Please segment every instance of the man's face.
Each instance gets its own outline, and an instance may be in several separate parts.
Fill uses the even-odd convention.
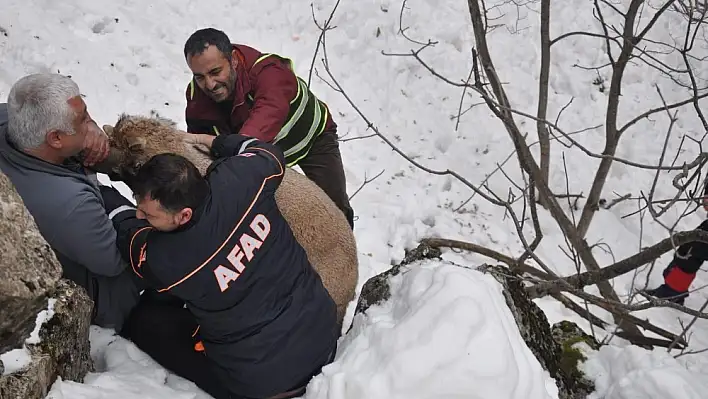
[[[195,80],[199,88],[207,94],[210,98],[216,102],[221,102],[226,100],[232,98],[236,80],[235,65],[236,59],[232,53],[232,63],[213,45],[209,45],[202,53],[187,58],[188,65],[194,75]]]
[[[66,100],[73,112],[73,116],[72,125],[74,132],[67,132],[55,131],[49,132],[47,139],[51,147],[59,151],[63,157],[69,157],[77,155],[84,149],[86,137],[101,130],[88,112],[86,104],[81,96],[76,96]]]
[[[168,232],[172,231],[191,220],[192,212],[191,208],[185,208],[178,212],[170,212],[163,208],[159,201],[153,199],[148,196],[137,200],[137,210],[136,214],[137,218],[145,220],[152,226],[159,231]]]

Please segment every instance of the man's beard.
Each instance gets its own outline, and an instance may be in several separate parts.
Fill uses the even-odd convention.
[[[208,92],[209,97],[216,102],[223,102],[229,100],[233,96],[233,92],[235,87],[235,73],[232,73],[230,76],[228,81],[224,83],[220,83],[217,87]]]

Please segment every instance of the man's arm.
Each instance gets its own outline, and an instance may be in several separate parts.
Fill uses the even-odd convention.
[[[283,173],[283,166],[285,162],[284,154],[279,148],[274,145],[252,137],[248,137],[240,134],[218,136],[211,139],[210,148],[211,155],[215,158],[230,158],[228,162],[238,164],[247,163],[252,168],[262,169],[264,173],[270,174],[275,173]]]
[[[122,273],[126,266],[116,246],[116,233],[110,220],[99,199],[89,193],[85,193],[83,198],[74,209],[70,211],[64,219],[66,228],[52,238],[52,247],[59,252],[96,274],[106,276],[116,276]]]
[[[287,120],[290,108],[290,103],[298,93],[298,82],[294,73],[282,62],[278,58],[271,61],[263,61],[264,65],[256,74],[254,103],[251,109],[249,118],[245,121],[239,132],[243,135],[257,138],[263,141],[272,142]]]
[[[131,212],[124,212],[113,219],[113,223],[117,233],[117,237],[116,244],[121,254],[127,261],[130,265],[131,270],[138,276],[146,281],[146,283],[155,288],[161,288],[162,284],[151,274],[147,265],[147,245],[149,233],[153,231],[153,227],[146,221],[142,219],[138,219],[135,211]]]
[[[253,189],[259,191],[267,187],[267,191],[274,191],[280,184],[284,175],[284,169],[285,161],[283,152],[275,145],[261,141],[255,138],[248,137],[238,134],[218,136],[211,141],[211,155],[218,159],[212,163],[207,170],[207,176],[215,170],[228,172],[232,176],[236,176],[240,186],[239,190],[246,190]],[[233,178],[229,177],[223,182],[231,182]]]
[[[122,257],[129,265],[130,269],[152,287],[161,289],[162,283],[150,271],[147,265],[146,252],[149,233],[153,230],[152,226],[145,220],[137,218],[136,210],[128,200],[124,197],[113,187],[101,186],[101,190],[106,206],[105,210],[111,220],[116,233],[116,247]]]

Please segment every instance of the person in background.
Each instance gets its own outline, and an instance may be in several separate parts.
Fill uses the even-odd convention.
[[[695,278],[698,271],[702,265],[708,258],[708,243],[697,241],[693,241],[684,244],[678,247],[671,262],[663,271],[664,283],[653,289],[645,291],[648,295],[667,300],[683,305],[685,300],[689,295],[688,291]],[[708,211],[708,180],[704,188],[702,203],[704,210]],[[704,231],[708,231],[708,219],[706,219],[696,228]]]
[[[193,77],[186,89],[186,107],[185,114],[187,132],[214,135],[232,134],[237,133],[277,145],[284,154],[287,166],[299,165],[307,177],[317,184],[343,212],[353,230],[354,214],[346,190],[346,180],[338,144],[337,127],[327,106],[312,93],[305,82],[294,74],[292,62],[288,59],[274,54],[263,53],[251,47],[240,44],[233,44],[224,32],[211,28],[197,30],[189,37],[184,46],[184,55]]]
[[[106,213],[118,213],[113,220],[118,236],[117,245],[137,276],[159,293],[169,293],[185,303],[186,308],[177,304],[151,302],[136,309],[128,322],[128,337],[163,366],[188,379],[216,398],[289,398],[302,395],[309,380],[333,359],[339,334],[336,316],[336,306],[275,203],[275,192],[284,177],[285,160],[282,151],[268,143],[236,133],[227,135],[195,135],[191,140],[208,146],[215,159],[203,178],[190,160],[175,154],[155,155],[139,169],[131,184],[138,208],[129,210],[129,202],[116,191],[106,198]]]

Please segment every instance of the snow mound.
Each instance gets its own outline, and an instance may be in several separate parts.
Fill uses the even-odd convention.
[[[324,368],[321,374],[312,380],[305,398],[448,398],[456,397],[475,398],[542,399],[558,397],[554,380],[544,371],[519,334],[515,321],[502,296],[502,287],[493,277],[446,262],[425,261],[391,279],[391,298],[383,304],[370,307],[365,315],[355,316],[352,330],[342,340],[335,361]]]

